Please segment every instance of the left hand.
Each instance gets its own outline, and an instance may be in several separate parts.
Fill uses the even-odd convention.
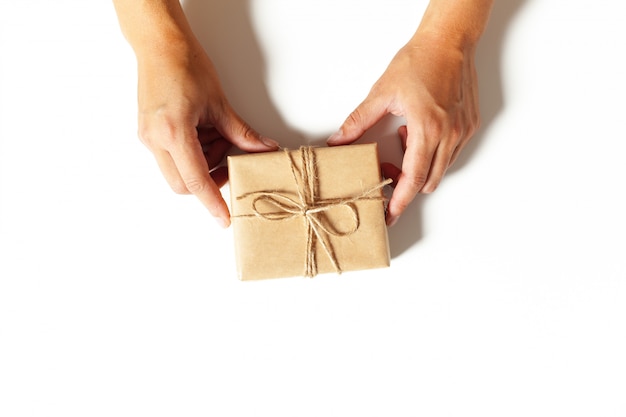
[[[387,208],[387,225],[392,226],[418,193],[430,193],[436,189],[442,178],[479,126],[479,114],[476,70],[474,64],[474,46],[460,47],[440,36],[418,34],[397,53],[384,73],[374,85],[366,99],[351,113],[338,131],[327,140],[329,145],[344,145],[355,141],[387,114],[404,117],[407,125],[399,128],[398,132],[403,144],[404,154],[401,169],[389,163],[381,164],[385,176],[393,179],[395,188]]]

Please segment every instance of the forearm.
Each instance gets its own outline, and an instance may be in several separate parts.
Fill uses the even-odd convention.
[[[196,42],[195,38],[178,0],[113,0],[122,32],[132,47],[138,57],[150,54],[159,54],[166,48],[181,46]]]
[[[441,38],[442,41],[451,42],[462,49],[475,47],[486,26],[494,0],[431,0],[425,12],[415,36],[433,36]]]

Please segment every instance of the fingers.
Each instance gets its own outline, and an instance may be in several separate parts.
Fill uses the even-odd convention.
[[[220,130],[222,136],[228,140],[240,149],[249,152],[264,152],[277,150],[280,146],[276,141],[261,135],[253,129],[242,119],[233,110],[229,109],[223,114],[216,127]]]
[[[218,187],[221,188],[227,181],[227,175],[218,175],[213,174],[222,168],[227,171],[226,167],[218,167],[218,165],[224,158],[233,145],[218,134],[208,134],[199,129],[199,137],[202,148],[208,169],[211,170],[211,176]],[[190,194],[185,185],[169,152],[164,150],[153,150],[155,158],[162,173],[171,188],[178,194]]]
[[[204,155],[208,165],[209,169],[215,168],[225,157],[232,146],[230,142],[225,139],[221,137],[209,143],[203,143],[202,139],[200,141]]]
[[[216,160],[215,164],[219,162],[227,150],[229,144],[223,145],[224,140],[218,139],[212,142],[214,152],[208,155],[204,153],[195,131],[183,134],[179,138],[170,140],[168,148],[151,149],[162,173],[171,188],[178,194],[193,194],[201,201],[222,227],[228,227],[230,223],[230,217],[227,205],[223,199],[219,189],[227,180],[227,176],[222,169],[216,169],[212,177],[208,167]]]
[[[210,126],[198,126],[197,128],[198,138],[201,144],[204,145],[209,144],[223,137],[219,131],[215,127],[208,125]]]
[[[407,146],[407,139],[408,133],[407,126],[405,125],[401,125],[397,130],[398,135],[400,139],[403,152],[406,152]]]
[[[445,174],[459,138],[447,131],[431,126],[429,130],[424,127],[429,125],[419,124],[417,128],[402,126],[397,130],[400,138],[404,152],[402,170],[391,164],[383,164],[382,168],[385,176],[393,179],[395,188],[388,205],[387,218],[387,224],[391,226],[396,223],[398,219],[418,193],[431,193],[436,189]]]
[[[475,107],[473,107],[468,110],[470,119],[470,123],[466,125],[465,133],[452,153],[450,160],[448,164],[448,168],[454,164],[463,148],[464,148],[473,136],[480,126],[480,116],[479,111],[477,107],[477,102],[475,102]]]
[[[349,144],[359,139],[364,133],[378,122],[381,118],[387,114],[387,109],[382,100],[374,100],[370,95],[351,113],[337,132],[330,136],[327,140],[327,145],[332,146]]]
[[[171,188],[178,194],[193,194],[201,201],[222,227],[228,227],[230,223],[230,216],[228,208],[219,190],[229,179],[226,167],[216,168],[226,155],[233,144],[248,152],[259,152],[277,150],[279,145],[274,141],[261,136],[232,111],[228,110],[230,117],[222,117],[215,126],[200,126],[196,129],[190,122],[180,129],[156,129],[153,124],[150,129],[146,128],[141,138],[154,154],[161,171]],[[164,137],[163,132],[168,132]]]
[[[389,226],[393,226],[410,203],[421,190],[427,179],[431,161],[434,154],[434,149],[430,149],[425,142],[425,135],[414,130],[405,129],[398,129],[398,132],[401,140],[405,145],[405,151],[402,163],[402,168],[400,173],[391,171],[395,176],[394,182],[396,186],[388,205],[386,222]]]
[[[205,206],[216,219],[221,226],[226,227],[230,226],[230,215],[226,204],[222,197],[219,188],[212,178],[210,174],[208,165],[200,143],[196,140],[183,140],[178,142],[169,152],[186,190],[195,195]]]
[[[472,138],[468,136],[461,141],[457,147],[453,151],[448,163],[448,168],[449,168],[454,164],[461,152],[464,147],[469,141]]]

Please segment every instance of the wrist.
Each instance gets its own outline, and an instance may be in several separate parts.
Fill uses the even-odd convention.
[[[134,51],[138,60],[161,55],[174,51],[184,52],[190,50],[197,41],[187,21],[181,6],[178,0],[153,0],[149,1],[135,0],[114,0],[123,33]]]
[[[159,33],[159,35],[150,37],[147,41],[140,40],[134,42],[130,42],[138,63],[140,67],[147,63],[169,62],[173,63],[178,61],[184,57],[188,57],[193,54],[189,51],[193,50],[192,43],[188,38],[180,34],[172,33]]]
[[[443,45],[465,51],[470,51],[474,50],[486,26],[492,5],[493,0],[466,0],[462,2],[455,0],[431,0],[413,39],[427,39]]]

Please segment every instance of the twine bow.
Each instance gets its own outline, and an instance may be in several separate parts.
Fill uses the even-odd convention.
[[[304,220],[306,228],[306,251],[304,276],[311,277],[317,275],[317,262],[315,248],[317,242],[319,241],[337,273],[342,273],[336,254],[328,236],[345,237],[356,232],[360,225],[359,214],[355,202],[365,200],[385,200],[382,196],[371,195],[391,182],[390,178],[368,189],[356,196],[338,199],[319,199],[318,194],[319,185],[315,153],[312,147],[301,147],[299,151],[302,167],[299,171],[292,155],[286,148],[285,153],[289,159],[292,174],[297,187],[298,200],[276,191],[257,191],[244,194],[236,198],[240,200],[252,196],[257,196],[252,202],[253,214],[234,217],[258,217],[271,221],[282,221],[300,216]],[[340,230],[327,220],[325,215],[330,209],[345,209],[351,221],[351,226],[346,230]],[[278,211],[263,211],[258,204],[263,202],[265,207],[269,206],[274,207]]]

